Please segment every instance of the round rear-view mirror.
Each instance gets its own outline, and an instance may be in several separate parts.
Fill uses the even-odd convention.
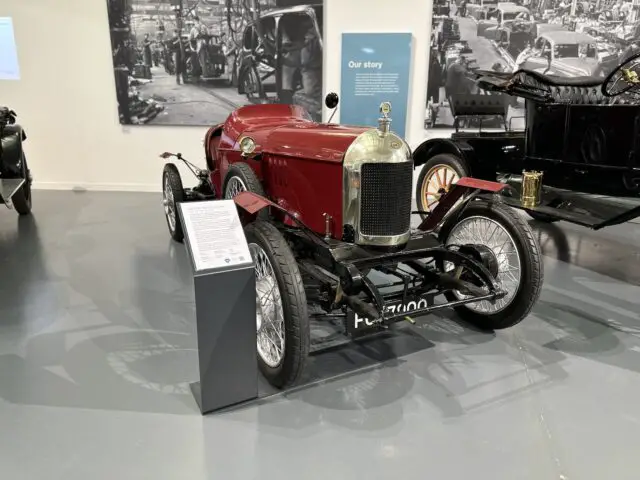
[[[337,107],[339,102],[339,98],[338,94],[334,92],[331,92],[326,95],[325,100],[325,104],[327,108],[332,109],[336,108]]]

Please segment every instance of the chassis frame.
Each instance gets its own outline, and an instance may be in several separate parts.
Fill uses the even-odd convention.
[[[296,254],[300,269],[319,283],[321,292],[318,303],[328,312],[342,307],[370,320],[373,327],[386,328],[389,324],[404,320],[413,321],[406,311],[393,311],[390,307],[395,301],[418,297],[426,301],[426,306],[412,310],[409,314],[418,316],[442,309],[455,307],[484,300],[494,301],[505,296],[507,292],[501,290],[481,252],[471,245],[445,247],[434,231],[446,217],[452,221],[482,192],[499,193],[506,185],[464,177],[430,215],[413,232],[408,244],[401,250],[390,252],[364,248],[349,242],[321,237],[275,203],[252,192],[242,192],[233,199],[247,222],[252,222],[257,213],[266,208],[271,208],[288,215],[297,225],[298,229],[275,223]],[[397,280],[377,285],[367,276],[368,270],[375,270]],[[458,291],[467,297],[435,304],[435,298],[452,291]],[[445,261],[457,266],[457,275],[443,272]],[[462,267],[472,274],[475,283],[459,278]],[[399,266],[406,265],[415,272],[409,272]],[[396,288],[392,293],[382,291]],[[434,262],[435,268],[428,267]]]
[[[393,301],[400,299],[404,301],[411,296],[423,298],[428,305],[411,311],[411,315],[422,315],[446,308],[452,308],[484,300],[495,301],[505,296],[507,292],[501,290],[488,263],[480,252],[472,246],[457,246],[450,248],[443,245],[435,231],[446,219],[454,221],[469,203],[488,194],[502,204],[501,192],[507,188],[506,184],[466,177],[457,183],[432,212],[415,211],[411,213],[425,216],[405,247],[397,252],[364,248],[350,242],[320,236],[287,210],[266,198],[249,191],[242,192],[233,198],[244,224],[254,221],[260,212],[270,208],[291,219],[296,228],[271,220],[296,252],[300,269],[319,283],[321,294],[318,302],[327,312],[346,307],[361,316],[369,319],[373,327],[386,328],[389,324],[403,320],[414,321],[407,313],[394,311],[389,308]],[[166,159],[173,157],[183,162],[199,181],[197,186],[183,189],[184,202],[210,200],[215,198],[208,171],[199,168],[187,160],[179,153],[164,152],[160,157]],[[375,270],[399,280],[380,285],[374,284],[367,276],[368,270]],[[465,294],[467,298],[435,304],[435,298],[453,290]],[[459,278],[460,268],[465,267],[488,291],[477,285]],[[443,270],[446,261],[457,266],[457,275],[451,275]],[[424,262],[425,258],[435,262],[436,268],[429,268]],[[401,291],[383,293],[382,289],[402,287]],[[401,263],[410,267],[414,273],[397,268]]]

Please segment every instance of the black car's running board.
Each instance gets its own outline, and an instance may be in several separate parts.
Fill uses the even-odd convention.
[[[530,212],[544,215],[555,219],[562,220],[596,230],[611,226],[622,224],[640,216],[640,199],[629,199],[584,193],[550,187],[543,187],[541,205],[529,209],[522,206],[519,196],[519,183],[510,178],[509,185],[513,187],[511,196],[504,196],[504,202],[509,206]]]
[[[17,191],[22,187],[25,182],[25,178],[19,178],[17,179],[0,179],[0,199],[2,203],[6,205],[9,209],[13,209],[13,204],[11,200]]]

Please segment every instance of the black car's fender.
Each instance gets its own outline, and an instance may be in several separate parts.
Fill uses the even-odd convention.
[[[23,178],[23,173],[22,162],[24,157],[23,155],[22,142],[26,139],[26,135],[23,129],[18,125],[7,125],[3,130],[1,139],[0,158],[0,172],[3,178]]]
[[[424,142],[415,149],[413,153],[414,164],[414,168],[420,167],[436,155],[445,153],[454,155],[460,158],[466,165],[473,176],[473,172],[475,163],[475,153],[472,147],[463,141],[454,140],[449,138],[434,138]]]

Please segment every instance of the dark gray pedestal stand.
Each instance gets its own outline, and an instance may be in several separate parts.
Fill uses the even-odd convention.
[[[254,267],[252,263],[239,266],[212,270],[196,270],[188,231],[185,227],[185,242],[194,272],[194,284],[196,311],[199,370],[200,381],[190,385],[192,392],[203,414],[208,413],[257,398],[258,394],[258,368],[256,354],[256,321],[255,278]]]
[[[200,381],[191,385],[192,391],[203,414],[256,398],[258,394],[258,372],[256,356],[256,333],[255,284],[254,267],[252,266],[232,270],[211,272],[197,272],[194,277]]]

